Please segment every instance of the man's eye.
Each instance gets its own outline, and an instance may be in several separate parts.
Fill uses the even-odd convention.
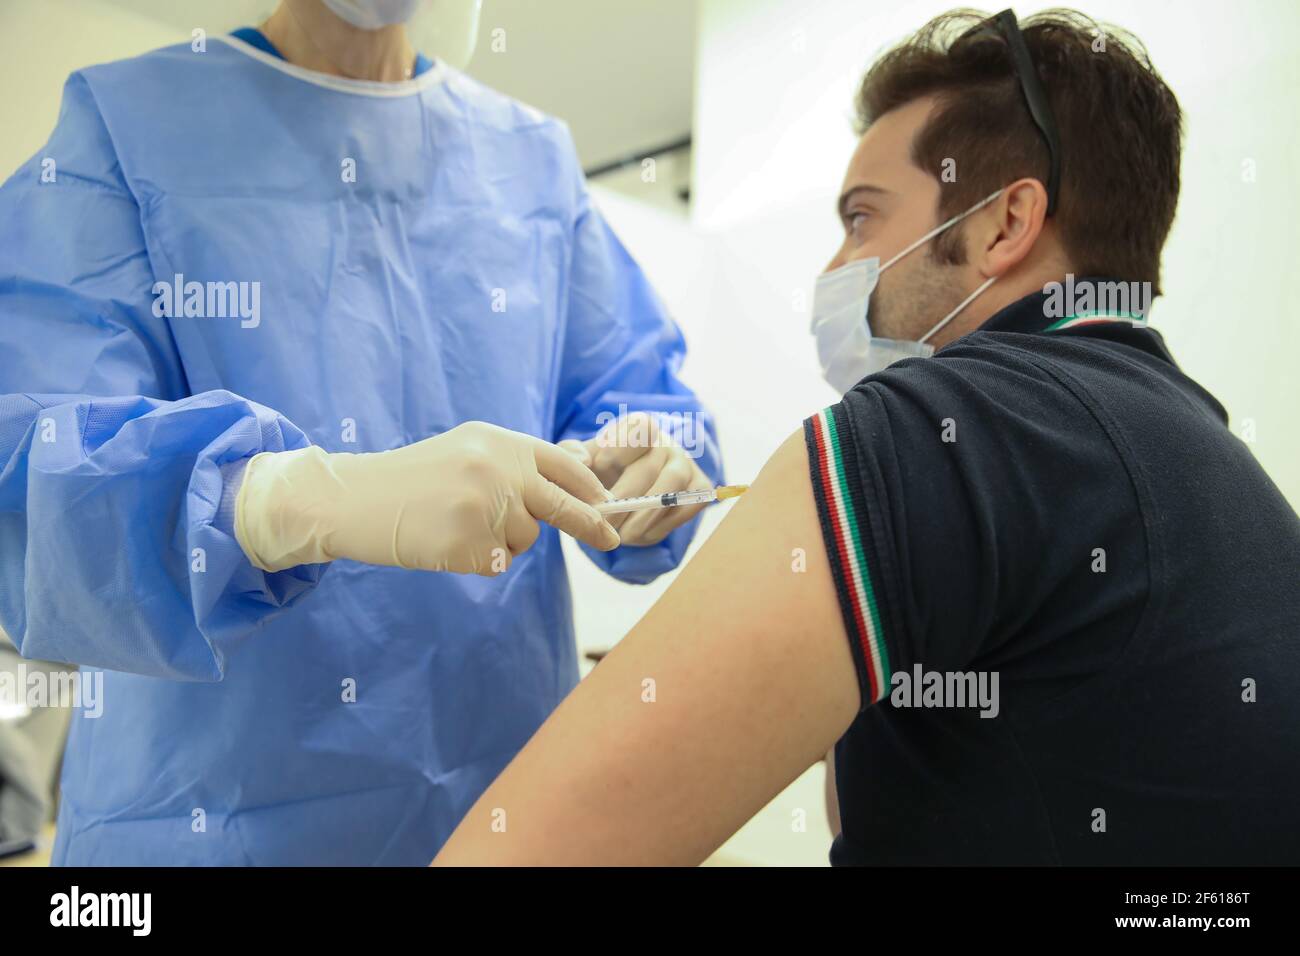
[[[868,214],[864,212],[850,213],[847,221],[848,231],[851,235],[857,235],[865,225],[868,218]]]

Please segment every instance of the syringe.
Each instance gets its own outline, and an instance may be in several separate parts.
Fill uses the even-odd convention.
[[[748,489],[748,485],[730,485],[707,489],[675,492],[653,495],[615,499],[594,505],[597,511],[603,515],[709,503],[739,496]]]

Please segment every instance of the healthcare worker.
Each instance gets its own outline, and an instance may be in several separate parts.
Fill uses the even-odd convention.
[[[405,25],[431,8],[414,0],[285,0],[259,30],[244,29],[73,73],[51,141],[0,189],[0,623],[24,655],[104,669],[102,717],[72,720],[53,861],[68,864],[422,864],[578,678],[566,571],[555,525],[579,537],[591,558],[617,579],[644,583],[678,564],[694,531],[689,512],[622,526],[622,541],[589,505],[603,496],[697,487],[721,478],[710,419],[676,376],[685,345],[640,271],[592,205],[565,126],[480,85],[440,59],[417,56]],[[639,410],[658,426],[653,443],[591,439],[623,435]],[[461,21],[474,28],[478,2],[460,2]]]

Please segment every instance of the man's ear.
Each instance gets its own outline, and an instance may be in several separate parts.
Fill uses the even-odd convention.
[[[982,241],[972,252],[974,263],[981,273],[987,276],[1004,276],[1028,257],[1043,233],[1047,207],[1047,195],[1043,184],[1038,179],[1022,178],[1008,185],[1002,194],[988,207],[979,231]]]

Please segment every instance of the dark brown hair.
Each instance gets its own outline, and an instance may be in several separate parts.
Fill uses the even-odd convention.
[[[1072,10],[1050,10],[1024,19],[1020,28],[1052,107],[1059,132],[1061,173],[1058,205],[1053,218],[1076,273],[1150,282],[1158,293],[1160,255],[1176,210],[1180,182],[1181,110],[1174,95],[1155,70],[1138,38]],[[942,188],[938,220],[957,214],[1013,180],[1029,176],[1047,184],[1048,149],[1029,112],[1003,36],[983,29],[989,15],[965,8],[938,16],[875,62],[864,78],[856,102],[860,133],[883,114],[924,96],[935,96],[938,105],[912,143],[912,162],[939,178]],[[935,255],[952,264],[964,259],[957,226],[936,242]],[[955,182],[943,181],[945,159],[955,161]]]

